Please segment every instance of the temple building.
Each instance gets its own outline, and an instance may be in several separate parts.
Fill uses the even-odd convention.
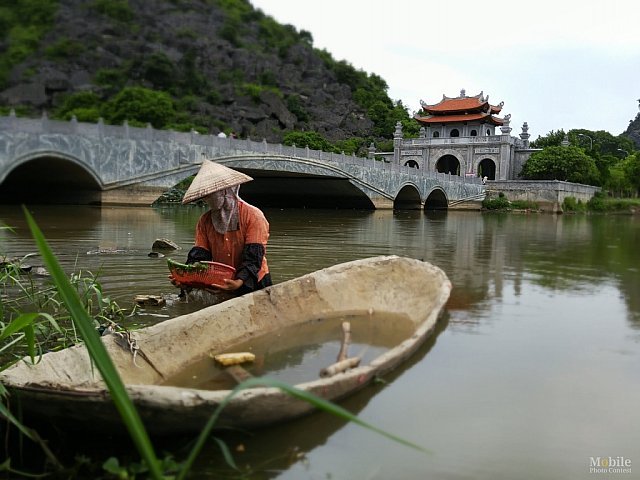
[[[403,139],[402,129],[400,123],[395,127],[393,161],[401,165],[453,175],[468,177],[485,177],[489,180],[512,180],[517,179],[524,163],[535,149],[529,147],[528,125],[525,121],[519,138],[511,136],[510,115],[500,116],[504,102],[493,106],[482,92],[474,96],[467,96],[464,88],[458,97],[448,97],[444,95],[440,102],[431,105],[421,101],[421,111],[414,117],[421,125],[419,138]]]

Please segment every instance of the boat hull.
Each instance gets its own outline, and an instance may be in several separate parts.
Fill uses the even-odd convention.
[[[338,400],[363,388],[374,379],[394,369],[415,352],[433,332],[441,312],[449,296],[451,284],[442,270],[426,262],[397,256],[387,256],[364,259],[337,265],[179,317],[131,332],[147,361],[139,356],[134,364],[130,353],[117,344],[113,335],[102,338],[146,427],[154,434],[198,432],[230,392],[226,390],[205,390],[162,385],[164,380],[214,352],[221,352],[250,338],[307,322],[330,317],[378,312],[404,316],[412,322],[413,331],[406,339],[365,364],[327,378],[311,378],[295,387],[331,401]],[[60,352],[47,353],[36,366],[24,361],[0,373],[0,380],[12,394],[12,403],[19,401],[23,412],[69,426],[89,423],[97,428],[120,429],[119,417],[98,371],[93,367],[84,346],[77,346]],[[313,410],[313,406],[271,386],[240,390],[225,407],[216,425],[249,428],[263,426],[301,416]]]

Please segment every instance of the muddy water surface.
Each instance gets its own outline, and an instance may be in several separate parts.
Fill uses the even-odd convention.
[[[365,420],[431,450],[424,454],[324,413],[254,432],[239,432],[226,438],[239,465],[252,471],[248,478],[417,479],[588,479],[591,457],[630,458],[634,474],[609,474],[605,477],[634,478],[640,466],[640,218],[625,216],[488,215],[470,211],[426,216],[423,212],[312,210],[264,210],[272,226],[267,255],[275,283],[337,263],[375,255],[394,254],[427,260],[443,268],[453,283],[451,298],[435,336],[401,368],[340,404]],[[147,256],[154,239],[165,237],[176,241],[183,249],[166,256],[182,260],[191,244],[199,209],[48,207],[32,206],[31,210],[67,270],[86,269],[99,273],[105,292],[124,306],[131,306],[134,294],[156,294],[168,297],[164,307],[145,307],[128,320],[131,327],[155,322],[204,306],[203,298],[180,302],[175,289],[168,283],[166,259]],[[36,251],[18,207],[1,207],[0,218],[15,229],[15,233],[0,229],[0,244],[6,254],[21,255]],[[194,478],[237,478],[237,473],[228,468],[214,443],[199,458]]]

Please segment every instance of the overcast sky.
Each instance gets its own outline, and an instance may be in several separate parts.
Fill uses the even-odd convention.
[[[640,0],[541,0],[526,2],[515,0],[489,4],[468,0],[447,1],[411,0],[250,0],[254,6],[281,23],[311,32],[315,48],[326,49],[337,60],[345,60],[358,69],[377,74],[387,82],[392,100],[401,100],[411,114],[420,108],[420,99],[431,105],[441,100],[443,94],[454,98],[464,88],[468,97],[483,92],[492,104],[505,103],[501,115],[511,114],[512,135],[518,135],[525,120],[534,139],[553,130],[580,128],[607,131],[614,135],[622,133],[637,115],[640,96]]]

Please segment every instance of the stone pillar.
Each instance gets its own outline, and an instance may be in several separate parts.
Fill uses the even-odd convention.
[[[401,122],[399,120],[396,124],[394,134],[393,140],[394,150],[394,163],[399,164],[401,156],[401,146],[403,137],[402,126]]]
[[[104,119],[101,117],[99,117],[97,125],[99,139],[102,140],[104,136]]]
[[[524,149],[525,148],[529,148],[530,143],[529,142],[530,135],[528,132],[528,127],[529,129],[527,122],[524,122],[522,128],[522,133],[519,135],[522,140]]]
[[[510,134],[512,130],[510,126],[510,121],[511,115],[509,114],[505,116],[503,120],[503,124],[500,128],[503,135],[508,135]]]
[[[42,112],[41,122],[41,126],[42,132],[47,133],[49,133],[49,124],[47,112],[44,109]]]
[[[380,195],[375,196],[371,196],[369,197],[373,204],[376,210],[391,210],[394,208],[394,204],[393,200],[392,200]]]
[[[372,141],[370,145],[368,148],[368,153],[367,158],[374,160],[375,158],[376,147],[375,146],[373,142]]]
[[[469,143],[467,147],[466,156],[466,161],[465,170],[463,175],[466,179],[466,173],[474,173],[474,170],[476,161],[474,152],[475,148],[475,144]]]

